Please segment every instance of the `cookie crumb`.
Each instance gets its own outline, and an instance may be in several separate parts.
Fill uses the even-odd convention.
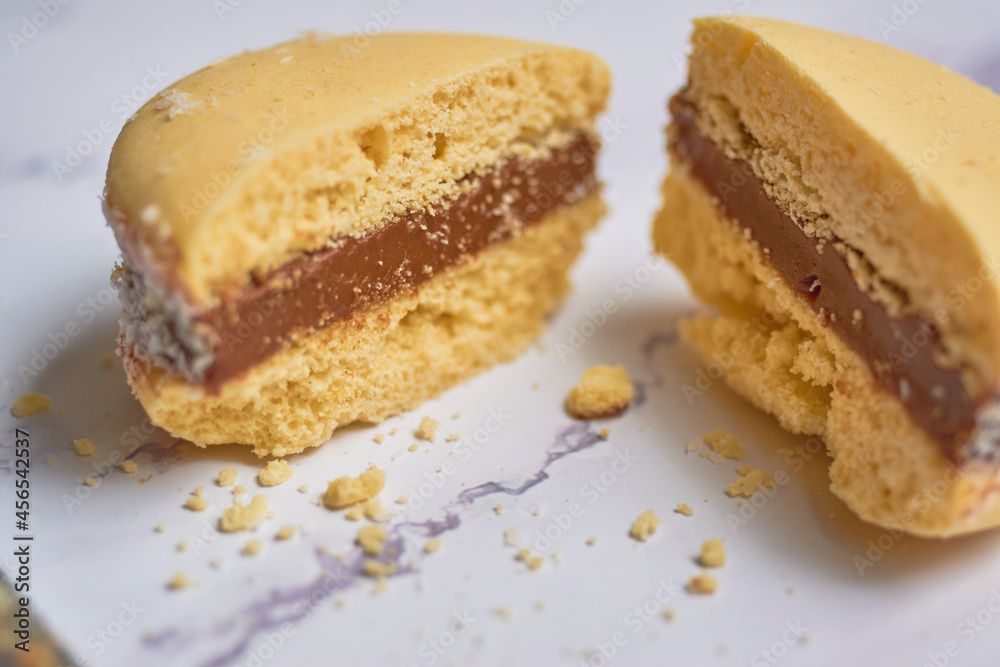
[[[392,436],[397,434],[399,430],[399,429],[394,427],[394,428],[391,429],[389,435]]]
[[[374,435],[373,440],[376,444],[383,444],[385,441],[386,437],[383,433],[378,433]]]
[[[540,555],[534,555],[529,547],[520,547],[515,559],[525,563],[529,569],[533,571],[539,569],[544,563],[544,558]]]
[[[114,356],[112,353],[108,353],[103,356],[102,363],[105,368],[112,368],[114,361]]]
[[[702,574],[691,577],[688,583],[688,588],[689,592],[697,594],[713,594],[717,591],[718,583],[714,577],[703,572]]]
[[[428,541],[424,546],[424,552],[428,554],[432,554],[438,552],[442,545],[442,539],[439,537],[435,537]]]
[[[386,529],[380,525],[365,525],[359,529],[356,539],[357,543],[368,556],[375,556],[381,554],[387,535]]]
[[[717,537],[713,537],[703,543],[701,547],[699,562],[703,567],[709,567],[716,568],[725,565],[727,556],[723,539]]]
[[[652,509],[648,509],[635,519],[632,525],[629,533],[630,537],[639,541],[647,541],[656,531],[662,520],[655,515]]]
[[[409,502],[408,498],[404,495],[400,494],[402,495],[398,496],[395,502],[398,504],[403,505],[407,504]]]
[[[188,544],[186,540],[182,540],[177,543],[176,547],[176,551],[181,552],[186,552],[188,549]]]
[[[676,618],[676,614],[675,610],[671,608],[663,609],[662,616],[666,621],[672,621]]]
[[[450,443],[458,441],[460,439],[460,435],[455,433],[452,433],[447,436],[445,440]]]
[[[392,518],[392,513],[387,510],[383,505],[379,497],[375,496],[356,506],[362,510],[365,517],[374,522],[381,523],[389,522]]]
[[[725,457],[718,453],[711,450],[705,450],[700,453],[700,457],[707,459],[712,463],[717,465],[721,464],[726,460]]]
[[[767,472],[753,466],[739,466],[736,472],[741,476],[740,479],[729,484],[727,488],[727,494],[731,497],[735,497],[740,496],[746,498],[750,498],[760,487],[773,488],[777,485],[774,478]]]
[[[164,524],[160,523],[155,526],[154,531],[158,533],[164,533],[166,529]]]
[[[258,483],[262,486],[269,487],[278,485],[290,479],[293,475],[293,471],[286,461],[281,459],[268,462],[258,475]]]
[[[176,572],[167,584],[168,589],[173,590],[180,590],[188,588],[194,585],[194,582],[184,572]]]
[[[504,508],[502,504],[499,503],[495,505],[494,510],[495,514],[499,516],[502,516],[504,512]]]
[[[395,562],[386,565],[376,560],[368,558],[365,562],[362,570],[365,575],[373,578],[380,579],[390,576],[396,572],[397,567]]]
[[[20,395],[13,404],[11,412],[14,417],[19,418],[29,416],[46,409],[51,405],[52,399],[44,394],[33,392]]]
[[[534,608],[538,611],[540,612],[545,610],[546,608],[546,604],[544,600],[537,600],[534,604]]]
[[[52,465],[54,464],[54,460],[51,458],[47,458],[45,462],[48,465]]]
[[[733,460],[743,460],[745,457],[745,449],[743,445],[736,437],[724,430],[716,428],[703,435],[701,439],[713,452],[725,458]]]
[[[462,414],[459,410],[451,415],[451,419],[456,420],[460,418]]]
[[[521,542],[521,536],[520,529],[515,526],[507,529],[504,534],[504,543],[508,546],[518,546]]]
[[[309,485],[305,484],[299,486],[297,490],[298,490],[299,493],[305,494],[309,493],[310,489]]]
[[[263,547],[263,543],[261,539],[252,539],[245,544],[242,551],[243,555],[248,556],[255,556],[259,554]]]
[[[225,509],[223,515],[219,520],[219,529],[223,532],[236,532],[255,528],[259,522],[268,513],[269,505],[267,498],[262,495],[255,495],[249,504],[244,505],[234,501],[233,506]]]
[[[433,442],[436,440],[436,432],[441,423],[427,416],[422,418],[416,433],[418,438]]]
[[[281,540],[288,540],[294,537],[297,531],[295,525],[285,525],[280,527],[276,535],[276,539]]]
[[[359,504],[349,507],[345,513],[345,519],[351,521],[360,521],[364,516],[364,512],[362,506]]]
[[[513,612],[509,606],[499,606],[492,610],[494,614],[498,617],[506,620],[510,620],[513,616]]]
[[[414,452],[418,450],[418,446],[415,442],[408,447],[408,451],[410,452]]]
[[[599,436],[600,438],[605,440],[609,438],[611,432],[609,428],[602,428],[599,432]]]
[[[237,470],[233,467],[227,467],[218,472],[217,484],[221,487],[229,487],[235,485],[238,475]]]
[[[570,415],[579,419],[594,419],[614,416],[622,412],[632,400],[635,394],[633,382],[624,366],[598,365],[585,370],[576,386],[571,389],[566,400],[566,408]]]
[[[87,477],[84,481],[85,484],[90,487],[95,487],[98,485],[98,481],[96,478],[92,477]]]
[[[205,499],[199,496],[192,496],[187,498],[183,506],[187,509],[199,512],[204,511],[211,505]]]
[[[328,487],[324,495],[323,501],[326,507],[334,510],[344,508],[363,501],[379,493],[384,489],[386,475],[384,471],[376,467],[372,466],[357,477],[343,476],[328,483]]]
[[[595,546],[597,542],[597,538],[595,537],[591,537],[586,540],[586,544],[589,546]]]
[[[140,484],[144,484],[149,481],[153,478],[153,474],[151,474],[146,477],[138,479]]]
[[[693,516],[693,509],[685,503],[678,503],[674,511],[685,516]]]
[[[73,445],[77,454],[82,457],[93,455],[96,449],[90,440],[86,438],[82,438],[80,439],[73,439]]]
[[[199,485],[199,486],[194,489],[191,493],[191,495],[199,497],[203,496],[204,491],[204,487]]]
[[[237,485],[233,487],[232,494],[235,497],[241,496],[247,494],[247,488],[241,485]]]
[[[120,470],[125,473],[133,473],[137,471],[138,465],[135,461],[131,460],[124,460],[119,466]]]

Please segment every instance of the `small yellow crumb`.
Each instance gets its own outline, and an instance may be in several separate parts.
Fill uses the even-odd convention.
[[[723,538],[713,537],[703,543],[701,547],[701,552],[699,562],[703,567],[722,567],[726,562],[726,552]]]
[[[297,531],[295,526],[291,525],[283,525],[278,531],[276,535],[276,539],[281,540],[286,540],[290,539],[294,537]]]
[[[418,446],[416,443],[412,444],[408,447],[408,451],[413,452],[417,451],[418,450]]]
[[[235,468],[231,467],[226,467],[219,472],[218,475],[217,482],[220,487],[226,487],[233,486],[236,482],[238,474]]]
[[[662,520],[655,515],[652,509],[648,509],[636,519],[631,527],[629,534],[631,538],[641,541],[647,541],[651,535],[655,533]]]
[[[269,509],[268,499],[262,495],[255,495],[249,504],[244,505],[234,501],[233,506],[225,509],[223,515],[219,520],[219,529],[223,532],[236,532],[255,528],[258,523],[267,513]]]
[[[288,480],[293,476],[293,472],[291,468],[285,460],[279,459],[268,462],[258,475],[258,483],[262,486],[268,487],[280,484]]]
[[[36,413],[46,409],[51,405],[52,399],[44,394],[31,392],[20,395],[15,401],[12,407],[12,415],[17,418],[25,417]]]
[[[502,606],[492,609],[493,612],[497,617],[509,620],[513,617],[513,613],[510,607],[506,606]]]
[[[356,505],[349,507],[345,513],[345,519],[352,521],[359,521],[363,518],[364,514],[363,509],[361,505]]]
[[[741,478],[736,481],[729,484],[727,488],[727,494],[731,497],[741,496],[749,499],[761,486],[767,488],[773,488],[777,485],[774,479],[769,473],[753,466],[740,466],[737,471]]]
[[[576,386],[571,389],[566,400],[566,408],[571,416],[581,419],[591,419],[615,416],[624,410],[636,395],[633,382],[624,366],[598,365],[585,370]]]
[[[504,512],[504,508],[503,505],[499,503],[495,505],[494,510],[497,516],[502,516]]]
[[[693,509],[685,503],[678,503],[674,511],[685,516],[693,516]]]
[[[120,470],[125,473],[133,473],[137,471],[138,465],[135,461],[131,460],[124,460],[119,466]]]
[[[663,609],[662,616],[665,620],[671,621],[676,618],[676,614],[675,610],[671,608]]]
[[[460,435],[455,433],[450,433],[446,438],[446,442],[450,442],[449,443],[458,441],[460,439]]]
[[[688,590],[693,593],[700,594],[712,594],[716,592],[718,587],[718,582],[714,577],[708,574],[702,573],[691,578],[688,583]]]
[[[50,458],[47,458],[46,460],[46,464],[48,465],[52,465],[54,464],[54,460]]]
[[[712,463],[718,465],[722,464],[726,460],[724,456],[714,451],[710,450],[705,450],[700,453],[700,457],[707,459]]]
[[[382,504],[381,500],[377,495],[358,505],[362,510],[365,517],[371,521],[381,523],[386,523],[392,519],[392,513],[387,510]]]
[[[363,501],[381,492],[384,488],[386,475],[384,471],[373,466],[355,478],[344,476],[329,482],[328,487],[323,499],[325,506],[331,509],[340,509]]]
[[[373,587],[373,593],[377,595],[382,595],[388,591],[388,584],[385,577],[378,577]]]
[[[609,428],[602,428],[599,432],[599,436],[601,439],[605,439],[605,440],[609,438],[611,432]]]
[[[451,415],[451,419],[455,420],[460,418],[462,414],[459,410]]]
[[[390,576],[396,572],[397,567],[395,562],[385,565],[378,561],[373,559],[367,559],[364,564],[363,569],[363,573],[367,576],[375,578],[384,578]]]
[[[516,525],[507,529],[504,534],[504,543],[508,546],[518,546],[521,542],[521,535],[520,530]]]
[[[591,537],[586,540],[586,544],[589,546],[595,546],[597,542],[597,538],[595,537]]]
[[[203,496],[204,491],[204,487],[202,486],[197,486],[191,493],[191,495],[199,497]]]
[[[237,485],[233,487],[232,494],[234,496],[241,496],[247,494],[247,488],[241,485]]]
[[[432,554],[438,552],[442,545],[442,540],[440,537],[436,537],[429,540],[424,546],[424,552],[428,554]]]
[[[204,511],[210,506],[209,502],[199,496],[192,496],[187,498],[184,504],[185,508],[190,510],[199,512]]]
[[[532,515],[537,517],[541,515],[541,511],[540,508],[536,508],[532,511]]]
[[[721,429],[713,429],[701,437],[702,441],[714,452],[728,459],[737,460],[743,460],[745,457],[745,449],[741,442],[733,435]]]
[[[310,490],[310,489],[309,485],[305,484],[298,486],[298,492],[303,494],[307,494]]]
[[[92,487],[96,487],[98,483],[97,479],[93,477],[87,477],[84,481],[84,483],[88,486]]]
[[[537,570],[543,565],[544,559],[542,556],[533,554],[530,548],[525,546],[520,548],[516,557],[516,559],[525,563],[530,570]]]
[[[399,495],[401,496],[398,496],[395,502],[398,504],[403,505],[407,504],[409,502],[408,498],[404,495]]]
[[[361,527],[358,532],[356,540],[366,555],[373,556],[381,554],[384,543],[387,537],[387,531],[382,525],[366,525]]]
[[[383,433],[378,433],[374,435],[373,440],[376,444],[383,444],[385,441],[386,437]]]
[[[154,530],[159,533],[161,533],[165,532],[166,528],[165,528],[164,524],[160,523],[155,526]]]
[[[167,587],[171,590],[181,590],[193,586],[194,582],[183,572],[176,572],[173,576],[167,583]]]
[[[76,451],[79,456],[90,456],[94,454],[96,448],[89,439],[85,438],[74,439],[73,444]]]
[[[390,436],[395,435],[397,434],[399,429],[398,428],[395,428],[391,429],[389,434]]]
[[[184,540],[182,540],[177,543],[176,547],[176,551],[181,552],[186,552],[188,549],[188,543]]]
[[[425,415],[422,419],[418,427],[416,434],[418,438],[433,442],[435,441],[437,428],[441,425],[439,422]]]
[[[254,556],[260,553],[263,547],[263,542],[259,539],[252,539],[245,544],[242,551],[243,555],[248,556]]]

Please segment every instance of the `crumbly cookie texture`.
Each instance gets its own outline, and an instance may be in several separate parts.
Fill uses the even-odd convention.
[[[279,528],[276,534],[276,540],[288,540],[292,538],[296,535],[297,531],[296,527],[293,525],[284,525]]]
[[[688,587],[689,592],[697,594],[714,594],[718,588],[718,582],[716,578],[706,573],[703,573],[689,578]]]
[[[684,503],[678,503],[674,511],[685,516],[693,516],[693,509],[688,505]]]
[[[733,435],[721,429],[716,428],[702,436],[702,441],[715,453],[727,459],[736,460],[743,460],[745,457],[745,449],[742,443]]]
[[[219,530],[223,532],[237,532],[256,528],[258,524],[266,515],[270,508],[267,498],[262,495],[255,495],[247,505],[236,502],[232,506],[225,509],[223,515],[219,520]]]
[[[422,419],[417,430],[417,437],[428,441],[433,442],[436,440],[436,432],[441,423],[425,415]]]
[[[192,496],[187,498],[184,504],[184,508],[199,512],[204,511],[210,507],[210,502],[199,496]]]
[[[195,582],[184,572],[176,572],[167,583],[167,587],[171,590],[181,590],[193,586]]]
[[[725,565],[727,556],[723,539],[717,537],[713,537],[703,543],[701,547],[699,562],[703,567],[709,567],[716,568]]]
[[[383,545],[387,537],[387,531],[383,526],[375,524],[370,524],[361,527],[358,532],[356,540],[358,544],[367,555],[374,556],[381,554],[383,549]]]
[[[120,470],[125,473],[132,473],[136,472],[138,468],[138,464],[133,460],[124,460],[119,466]]]
[[[585,370],[576,386],[571,389],[566,400],[566,407],[571,416],[581,419],[592,419],[615,416],[624,410],[635,396],[635,389],[632,380],[624,366],[599,365]]]
[[[776,482],[771,474],[753,466],[741,466],[736,469],[741,478],[729,484],[727,488],[727,494],[731,497],[740,497],[749,498],[762,487],[767,488],[775,488]]]
[[[442,545],[442,540],[440,537],[436,537],[429,540],[425,544],[423,549],[425,553],[430,554],[437,553],[435,552],[439,551]]]
[[[357,477],[343,476],[330,482],[323,498],[324,505],[331,509],[341,509],[366,500],[381,492],[385,486],[386,472],[373,466]]]
[[[263,540],[255,538],[246,543],[243,548],[242,553],[247,556],[254,556],[259,554],[263,548]]]
[[[52,399],[44,394],[33,392],[20,395],[15,401],[12,407],[12,415],[17,418],[20,418],[32,415],[46,409],[51,405]]]
[[[289,480],[293,475],[293,471],[286,461],[281,459],[268,462],[258,475],[258,483],[262,486],[275,486]]]
[[[228,487],[232,486],[236,483],[238,476],[236,469],[232,467],[226,467],[219,472],[217,480],[218,485],[222,487]]]
[[[646,509],[633,523],[629,533],[630,537],[639,541],[646,541],[655,533],[661,522],[661,519],[655,515],[652,509]]]
[[[80,456],[92,456],[96,450],[96,448],[88,438],[73,439],[73,445],[77,454]]]

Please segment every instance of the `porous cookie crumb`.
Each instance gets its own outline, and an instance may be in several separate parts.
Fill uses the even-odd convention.
[[[646,509],[634,522],[631,527],[629,535],[634,539],[641,541],[646,541],[651,535],[655,533],[662,520],[655,515],[652,509]]]
[[[52,399],[44,394],[32,392],[20,395],[15,401],[12,407],[12,415],[17,418],[25,417],[36,413],[46,409],[51,405]]]
[[[281,540],[286,540],[290,539],[295,536],[297,530],[295,526],[291,525],[285,525],[280,528],[276,534],[276,539]]]
[[[219,472],[217,482],[220,487],[226,487],[233,486],[236,482],[238,474],[235,468],[231,467],[226,467]]]
[[[191,495],[199,497],[203,496],[204,491],[204,487],[202,486],[197,486],[191,493]]]
[[[190,587],[195,584],[184,572],[176,572],[173,576],[167,583],[167,587],[171,590],[180,590]]]
[[[87,477],[84,481],[84,483],[88,486],[92,487],[96,487],[98,485],[98,481],[96,478],[92,477]]]
[[[263,547],[263,542],[259,539],[252,539],[245,544],[243,548],[242,553],[247,556],[254,556],[260,553]]]
[[[753,466],[739,466],[736,472],[742,477],[736,481],[729,484],[727,488],[727,494],[731,497],[741,496],[747,498],[751,497],[760,487],[771,488],[775,487],[776,483],[773,477],[767,472]]]
[[[379,433],[378,433],[373,437],[373,441],[377,444],[383,444],[386,438],[385,434]]]
[[[584,371],[577,385],[570,390],[566,400],[566,408],[571,416],[581,419],[591,419],[614,416],[622,412],[632,400],[635,394],[633,382],[624,366],[597,365]]]
[[[702,573],[691,578],[688,583],[688,590],[693,593],[700,594],[711,594],[715,593],[718,587],[718,582],[714,577],[708,574]]]
[[[504,512],[504,508],[503,505],[499,503],[495,505],[494,510],[496,515],[501,516],[502,516]]]
[[[376,496],[371,498],[359,505],[363,512],[365,517],[372,521],[382,523],[389,522],[392,518],[392,513],[382,505],[380,498]]]
[[[741,442],[733,435],[721,429],[714,429],[702,436],[702,441],[714,452],[728,459],[735,460],[743,460],[745,457],[745,449]]]
[[[418,446],[415,442],[408,447],[408,451],[413,452],[417,451],[418,450]]]
[[[504,538],[506,546],[518,546],[521,542],[521,536],[520,529],[515,526],[507,529],[504,534]]]
[[[291,478],[293,474],[292,470],[285,460],[279,459],[268,462],[258,475],[258,483],[262,486],[268,487],[275,486],[284,482]]]
[[[191,496],[185,501],[184,506],[187,509],[200,512],[205,510],[211,505],[205,499],[199,496]]]
[[[74,439],[73,444],[77,454],[80,456],[90,456],[94,454],[96,448],[89,439],[85,438]]]
[[[674,511],[685,516],[692,516],[693,512],[692,508],[686,504],[682,503],[678,503]]]
[[[125,473],[133,473],[137,471],[138,465],[135,461],[131,460],[124,460],[119,466],[120,470]]]
[[[538,555],[534,555],[529,547],[521,547],[518,552],[516,559],[525,563],[530,570],[537,570],[544,564],[544,557]]]
[[[417,437],[431,442],[435,442],[437,429],[440,425],[439,422],[427,416],[422,418],[417,430]]]
[[[358,544],[367,555],[373,556],[381,554],[384,543],[387,537],[387,531],[382,525],[366,525],[361,527],[358,532],[356,540]]]
[[[355,505],[347,509],[345,513],[345,519],[352,521],[359,521],[364,517],[364,513],[363,509],[361,505]]]
[[[262,495],[255,495],[247,506],[234,501],[233,506],[225,509],[223,515],[219,520],[219,529],[223,532],[236,532],[255,528],[258,523],[267,513],[269,509],[268,499]]]
[[[722,567],[726,562],[726,554],[724,542],[721,538],[713,537],[703,543],[701,547],[699,562],[703,567]]]
[[[432,554],[437,552],[440,548],[442,544],[442,539],[439,537],[435,537],[428,541],[424,546],[424,552],[428,554]]]
[[[611,433],[609,428],[602,428],[599,432],[599,436],[601,439],[605,439],[605,440],[609,438]]]
[[[298,492],[303,494],[307,494],[308,493],[310,489],[309,485],[305,484],[298,486]]]
[[[385,488],[385,471],[373,466],[355,478],[344,476],[329,482],[327,490],[324,496],[324,505],[331,509],[340,509],[363,501],[379,493]]]

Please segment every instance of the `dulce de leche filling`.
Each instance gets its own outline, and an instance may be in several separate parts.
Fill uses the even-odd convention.
[[[854,279],[846,259],[834,247],[843,240],[829,239],[822,253],[817,248],[817,239],[806,234],[800,225],[771,198],[747,162],[727,157],[720,148],[700,132],[695,121],[696,107],[679,92],[670,102],[674,131],[670,145],[675,154],[688,164],[693,175],[717,200],[721,212],[747,232],[761,248],[771,266],[809,303],[824,325],[831,328],[841,340],[865,361],[878,385],[900,399],[914,422],[939,444],[949,459],[958,460],[976,425],[977,401],[970,397],[962,382],[960,368],[944,368],[935,361],[933,350],[941,346],[938,327],[917,315],[893,316],[861,290]],[[926,341],[914,354],[908,341]]]
[[[471,186],[457,198],[397,216],[364,236],[340,238],[331,246],[290,261],[246,287],[222,296],[220,306],[196,316],[213,349],[213,360],[197,380],[210,391],[217,391],[222,384],[253,367],[295,340],[364,309],[383,303],[400,294],[414,291],[436,275],[517,234],[523,228],[541,220],[548,213],[582,199],[598,188],[594,169],[597,141],[581,131],[567,145],[552,149],[546,159],[509,158],[482,173],[465,177]]]

